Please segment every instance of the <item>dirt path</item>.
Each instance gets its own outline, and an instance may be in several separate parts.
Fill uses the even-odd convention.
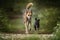
[[[14,40],[14,38],[20,38],[31,37],[38,37],[42,39],[44,39],[42,38],[46,39],[50,37],[53,37],[53,34],[0,34],[0,37],[4,39],[7,39],[12,38],[10,39]]]

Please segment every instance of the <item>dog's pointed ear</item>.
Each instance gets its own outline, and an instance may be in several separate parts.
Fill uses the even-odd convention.
[[[40,21],[40,19],[37,20]]]

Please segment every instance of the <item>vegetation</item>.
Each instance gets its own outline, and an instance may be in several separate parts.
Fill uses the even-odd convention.
[[[5,32],[12,33],[10,32],[15,33],[20,33],[20,32],[24,33],[24,29],[25,29],[24,25],[22,21],[23,19],[22,20],[22,15],[25,9],[26,4],[30,2],[33,2],[34,4],[34,6],[32,8],[33,12],[32,25],[33,26],[34,22],[34,18],[36,17],[40,18],[40,28],[39,32],[42,33],[54,33],[52,34],[57,35],[50,39],[53,40],[60,40],[59,36],[60,38],[60,31],[59,33],[60,29],[60,25],[56,25],[59,24],[60,24],[60,1],[58,0],[0,0],[0,32]],[[30,40],[35,39],[33,38],[31,39]],[[25,40],[29,40],[30,39],[27,39]],[[36,40],[38,40],[37,38]],[[59,26],[59,27],[58,28],[58,26]],[[56,28],[58,29],[55,29]],[[32,32],[33,32],[33,31],[32,30]],[[33,27],[32,27],[32,28],[33,28]]]

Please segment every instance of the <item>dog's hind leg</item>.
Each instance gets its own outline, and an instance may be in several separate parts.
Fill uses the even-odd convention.
[[[40,27],[39,28],[39,24],[37,27],[38,31]]]

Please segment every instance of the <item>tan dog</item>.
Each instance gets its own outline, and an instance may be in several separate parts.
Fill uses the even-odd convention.
[[[28,30],[32,29],[31,28],[31,24],[32,12],[30,9],[32,7],[33,3],[28,3],[26,7],[26,8],[25,12],[23,16],[24,20],[25,28],[26,33],[28,33]]]

